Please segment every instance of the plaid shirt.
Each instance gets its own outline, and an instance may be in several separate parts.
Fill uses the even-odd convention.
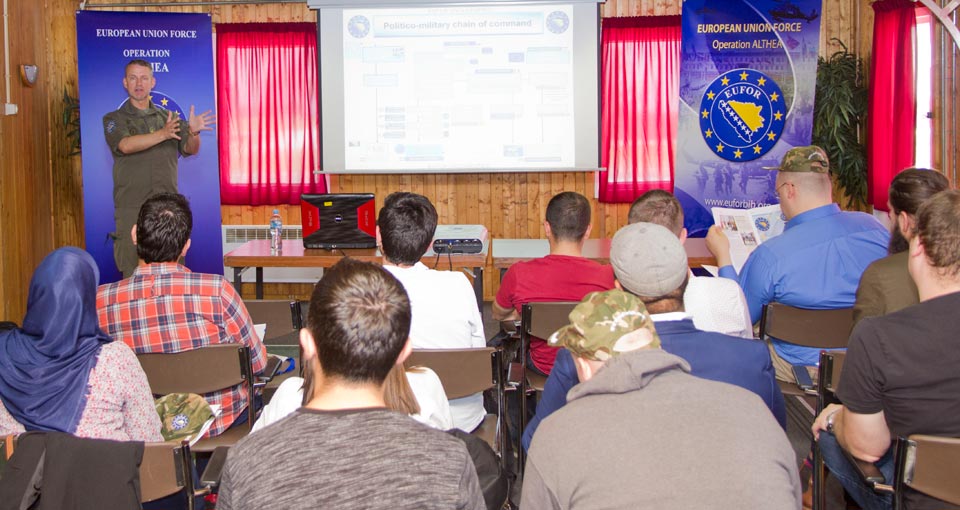
[[[242,301],[232,285],[220,275],[195,273],[176,263],[156,263],[138,267],[131,278],[100,286],[97,295],[97,304],[100,326],[112,337],[127,344],[138,353],[161,352],[174,353],[219,343],[240,343],[249,346],[254,373],[261,373],[266,363],[265,347],[254,331],[252,321]],[[229,427],[247,406],[245,394],[240,386],[231,389],[203,395],[209,403],[222,405],[222,412],[210,429],[209,436],[217,436]]]

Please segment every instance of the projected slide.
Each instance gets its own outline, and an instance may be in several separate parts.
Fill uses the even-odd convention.
[[[573,7],[569,5],[519,6],[386,9],[346,9],[342,11],[345,170],[481,168],[569,168],[575,166],[574,80],[573,71]]]

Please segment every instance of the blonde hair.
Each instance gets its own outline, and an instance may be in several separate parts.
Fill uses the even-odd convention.
[[[415,415],[420,413],[420,407],[406,377],[406,371],[402,365],[395,365],[388,374],[384,382],[383,387],[384,401],[388,409],[408,415]],[[418,369],[413,368],[408,371],[415,371]]]

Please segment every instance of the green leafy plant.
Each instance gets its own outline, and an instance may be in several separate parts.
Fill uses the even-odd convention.
[[[66,89],[64,89],[62,100],[62,124],[69,142],[69,156],[81,154],[80,108],[78,98],[69,95]]]
[[[864,208],[866,204],[867,194],[867,175],[866,152],[861,135],[867,112],[867,89],[864,84],[863,60],[848,51],[842,41],[834,39],[843,49],[832,54],[828,59],[818,58],[817,77],[813,118],[813,143],[823,148],[829,156],[832,172],[836,177],[838,184],[848,196],[846,207]]]

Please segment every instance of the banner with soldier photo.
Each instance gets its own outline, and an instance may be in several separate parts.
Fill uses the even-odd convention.
[[[212,25],[210,14],[78,11],[77,16],[77,32],[84,203],[86,249],[98,263],[101,285],[122,278],[114,260],[114,241],[122,236],[129,239],[130,231],[117,232],[115,217],[114,155],[105,138],[107,131],[124,128],[104,122],[105,114],[122,108],[128,100],[125,77],[126,65],[133,60],[147,61],[156,83],[149,93],[151,102],[182,119],[188,119],[192,105],[198,114],[215,108]],[[189,199],[193,217],[191,244],[185,263],[192,271],[223,274],[218,151],[215,131],[205,130],[199,133],[201,148],[196,155],[179,157],[177,190]]]
[[[675,170],[675,192],[684,209],[687,229],[695,237],[703,236],[713,221],[712,207],[744,209],[778,204],[774,186],[775,172],[763,168],[777,166],[782,155],[793,146],[810,145],[820,27],[821,0],[732,0],[725,2],[686,0],[682,8],[682,39],[680,69],[680,107],[677,160]]]

